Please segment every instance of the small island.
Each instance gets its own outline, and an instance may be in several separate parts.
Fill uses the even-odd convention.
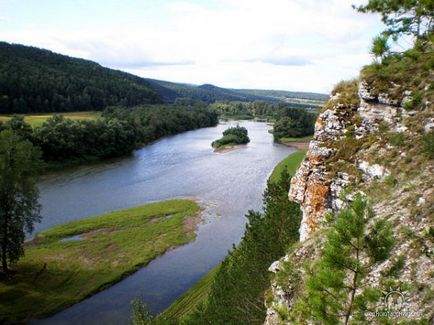
[[[227,129],[223,132],[223,136],[219,139],[212,142],[212,147],[217,151],[225,151],[230,150],[234,148],[239,145],[246,144],[250,142],[247,129],[238,125],[235,127],[231,127]]]

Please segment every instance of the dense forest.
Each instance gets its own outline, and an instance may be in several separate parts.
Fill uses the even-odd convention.
[[[132,106],[140,104],[161,102],[160,95],[143,79],[130,74],[105,68],[94,62],[81,59],[73,58],[37,48],[0,42],[0,113],[60,112],[91,110],[101,110],[110,105]]]
[[[273,135],[275,140],[278,141],[283,138],[302,137],[314,134],[314,126],[316,118],[316,114],[311,113],[303,109],[299,108],[291,108],[289,109],[280,109],[277,114],[277,118],[274,124],[273,129]]]
[[[301,111],[301,107],[292,103],[270,103],[263,101],[256,100],[256,101],[247,102],[235,101],[218,101],[209,105],[209,107],[215,111],[224,118],[236,118],[249,119],[258,118],[272,120],[279,118],[279,116],[286,115],[286,110],[293,110],[295,115],[296,114]],[[311,111],[315,114],[315,109]]]
[[[193,105],[199,102],[208,104],[219,100],[240,101],[248,101],[261,100],[268,102],[279,102],[286,101],[290,98],[305,98],[306,102],[294,102],[292,106],[313,107],[312,100],[320,103],[326,99],[327,95],[307,93],[297,93],[282,91],[255,90],[251,91],[222,88],[207,84],[199,86],[142,78],[124,72],[106,68],[92,61],[70,57],[39,48],[0,42],[0,114],[17,114],[37,112],[60,112],[100,110],[112,105],[130,107],[150,103],[173,103],[183,105]]]
[[[150,105],[131,108],[111,107],[104,111],[101,118],[96,120],[75,120],[67,119],[60,115],[56,115],[49,119],[39,127],[33,128],[25,122],[22,116],[16,116],[10,120],[0,125],[0,129],[11,129],[23,138],[29,140],[35,145],[41,148],[43,159],[47,162],[60,162],[83,161],[121,156],[129,153],[134,149],[140,146],[151,142],[161,137],[203,127],[215,126],[218,121],[217,115],[203,107],[186,107],[163,105]]]

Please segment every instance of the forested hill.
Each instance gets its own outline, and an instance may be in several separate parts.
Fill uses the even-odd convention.
[[[245,102],[258,100],[271,103],[284,102],[289,103],[295,107],[318,107],[329,97],[323,94],[268,90],[228,89],[206,84],[201,86],[143,78],[124,72],[103,67],[97,63],[87,60],[69,57],[46,50],[27,46],[0,42],[0,114],[42,112],[60,112],[94,110],[102,110],[108,106],[120,106],[129,107],[142,104],[163,102],[190,105],[200,101],[208,104],[217,101],[238,101]]]
[[[50,51],[37,48],[0,42],[0,113],[56,112],[91,110],[101,110],[110,105],[131,106],[139,104],[161,102],[161,95],[150,86],[148,82],[142,78],[123,72],[105,68],[95,62],[70,57],[54,53]]]
[[[270,103],[286,102],[290,103],[294,106],[299,106],[306,107],[315,106],[313,102],[318,102],[322,104],[328,99],[328,95],[317,93],[297,92],[278,90],[239,89],[223,88],[210,84],[195,85],[170,82],[152,79],[146,79],[162,96],[164,101],[169,102],[173,102],[177,101],[183,104],[193,101],[202,101],[206,103],[212,103],[216,101],[240,101],[244,102],[257,101],[264,101]]]

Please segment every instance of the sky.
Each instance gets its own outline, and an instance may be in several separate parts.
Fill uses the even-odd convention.
[[[194,84],[210,83],[221,87],[271,89],[320,92],[328,93],[339,80],[355,78],[362,66],[373,62],[369,50],[372,38],[384,29],[379,16],[357,13],[350,5],[364,2],[360,0],[121,0],[0,0],[0,40],[45,48],[63,54],[93,60],[104,66],[129,72],[144,77]]]

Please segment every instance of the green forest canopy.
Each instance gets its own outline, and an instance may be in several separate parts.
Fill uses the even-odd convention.
[[[87,60],[69,57],[46,50],[27,46],[0,42],[0,114],[46,112],[60,112],[100,110],[112,105],[129,107],[152,103],[174,103],[182,105],[193,105],[198,102],[209,104],[218,100],[243,101],[262,100],[268,102],[283,102],[295,97],[316,101],[320,103],[326,99],[328,95],[308,93],[298,93],[282,91],[225,89],[208,84],[199,86],[142,78],[124,72],[103,67],[97,63]],[[313,104],[295,102],[294,105],[308,107]]]

